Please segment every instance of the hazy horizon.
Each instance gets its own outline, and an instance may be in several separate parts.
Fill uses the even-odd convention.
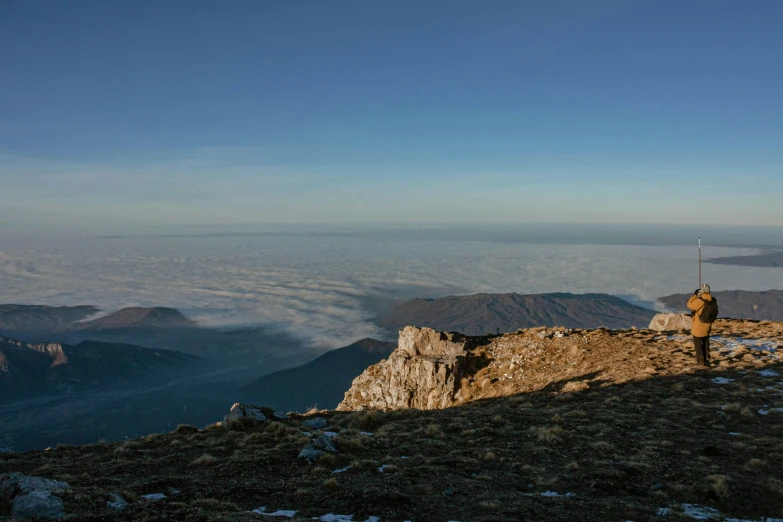
[[[360,338],[383,336],[372,317],[395,299],[488,293],[602,292],[620,296],[636,304],[661,309],[658,297],[693,290],[697,280],[695,229],[683,227],[583,226],[465,226],[457,227],[319,227],[224,230],[205,235],[193,234],[117,237],[4,238],[0,244],[0,303],[62,305],[95,304],[107,312],[126,306],[171,306],[207,326],[225,327],[262,326],[285,332],[317,350],[346,345]],[[716,227],[702,234],[705,258],[756,253],[761,246],[783,249],[783,230],[765,228],[723,229]],[[779,286],[779,269],[705,264],[703,274],[714,290],[768,290]]]

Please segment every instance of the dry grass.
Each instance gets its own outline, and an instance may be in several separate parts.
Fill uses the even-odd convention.
[[[712,483],[712,488],[715,493],[718,497],[723,498],[727,497],[729,493],[728,488],[728,479],[726,475],[711,475],[706,478]]]
[[[695,372],[687,343],[645,342],[612,331],[582,333],[578,339],[533,340],[539,352],[552,358],[537,366],[533,360],[524,370],[525,384],[513,390],[514,381],[485,384],[480,401],[438,411],[401,410],[393,412],[322,412],[338,435],[334,440],[339,452],[311,465],[296,457],[309,438],[301,435],[303,416],[226,430],[220,423],[200,432],[188,427],[135,441],[43,452],[0,455],[0,472],[20,471],[68,481],[73,489],[63,497],[70,518],[79,522],[177,520],[244,522],[261,518],[248,513],[262,504],[274,509],[297,509],[300,521],[330,513],[352,513],[358,521],[377,515],[382,520],[619,520],[653,520],[660,506],[673,506],[672,521],[682,518],[674,501],[717,507],[727,517],[754,520],[783,513],[783,415],[756,415],[759,406],[783,407],[783,397],[755,391],[771,384],[755,372],[765,366],[783,371],[782,363],[715,357],[726,369]],[[115,513],[105,509],[106,491],[117,491],[132,504],[125,512]],[[182,490],[162,503],[142,502],[141,494]],[[547,490],[577,493],[576,499],[543,499],[540,494]],[[597,365],[591,367],[569,343],[587,346]],[[590,383],[591,387],[563,393],[568,382]],[[719,386],[709,380],[718,375],[735,381]],[[719,457],[704,453],[707,446],[720,448]],[[652,365],[661,368],[653,378],[645,369]],[[213,456],[213,463],[193,464],[207,456]],[[493,398],[491,393],[510,393],[511,397]],[[635,335],[657,337],[640,329]],[[359,430],[374,432],[374,436],[359,435]],[[334,475],[332,471],[350,466],[347,471]]]
[[[534,427],[530,428],[530,432],[536,436],[536,441],[549,444],[561,441],[560,435],[564,433],[564,429],[558,425],[551,426]]]
[[[219,461],[219,459],[207,453],[203,454],[189,463],[193,466],[211,466],[217,464]]]

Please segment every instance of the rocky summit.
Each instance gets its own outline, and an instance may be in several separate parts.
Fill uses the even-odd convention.
[[[276,520],[461,522],[531,520],[543,521],[606,520],[664,521],[693,520],[780,521],[783,512],[783,323],[720,319],[714,326],[712,368],[696,368],[688,333],[640,330],[534,328],[497,336],[469,337],[422,328],[403,328],[396,351],[355,379],[338,410],[285,415],[260,406],[236,405],[224,421],[206,427],[180,426],[175,431],[122,442],[0,455],[0,473],[65,482],[70,488],[33,495],[60,498],[66,521],[145,520],[241,521]],[[0,517],[10,517],[13,506],[0,501]]]

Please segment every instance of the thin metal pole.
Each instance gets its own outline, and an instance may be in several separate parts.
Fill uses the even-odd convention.
[[[698,239],[698,252],[699,274],[699,289],[701,289],[702,283],[702,273],[701,252],[701,245],[700,236]]]

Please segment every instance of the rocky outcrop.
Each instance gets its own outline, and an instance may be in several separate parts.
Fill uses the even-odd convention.
[[[692,323],[692,317],[687,314],[661,313],[654,316],[648,328],[655,331],[671,331],[690,330]]]
[[[70,489],[67,483],[40,477],[28,476],[21,473],[6,473],[0,475],[0,498],[9,505],[12,518],[24,519],[31,518],[57,520],[64,518],[64,507],[62,499],[53,493]]]
[[[407,326],[400,332],[397,349],[386,359],[368,368],[355,380],[337,409],[344,410],[416,408],[421,409],[436,409],[450,406],[459,396],[460,382],[466,366],[466,359],[475,340],[456,333],[442,333],[429,328]]]
[[[235,403],[230,410],[228,414],[223,418],[223,423],[226,427],[229,423],[246,419],[254,421],[261,422],[266,420],[266,416],[259,407],[237,403]]]

